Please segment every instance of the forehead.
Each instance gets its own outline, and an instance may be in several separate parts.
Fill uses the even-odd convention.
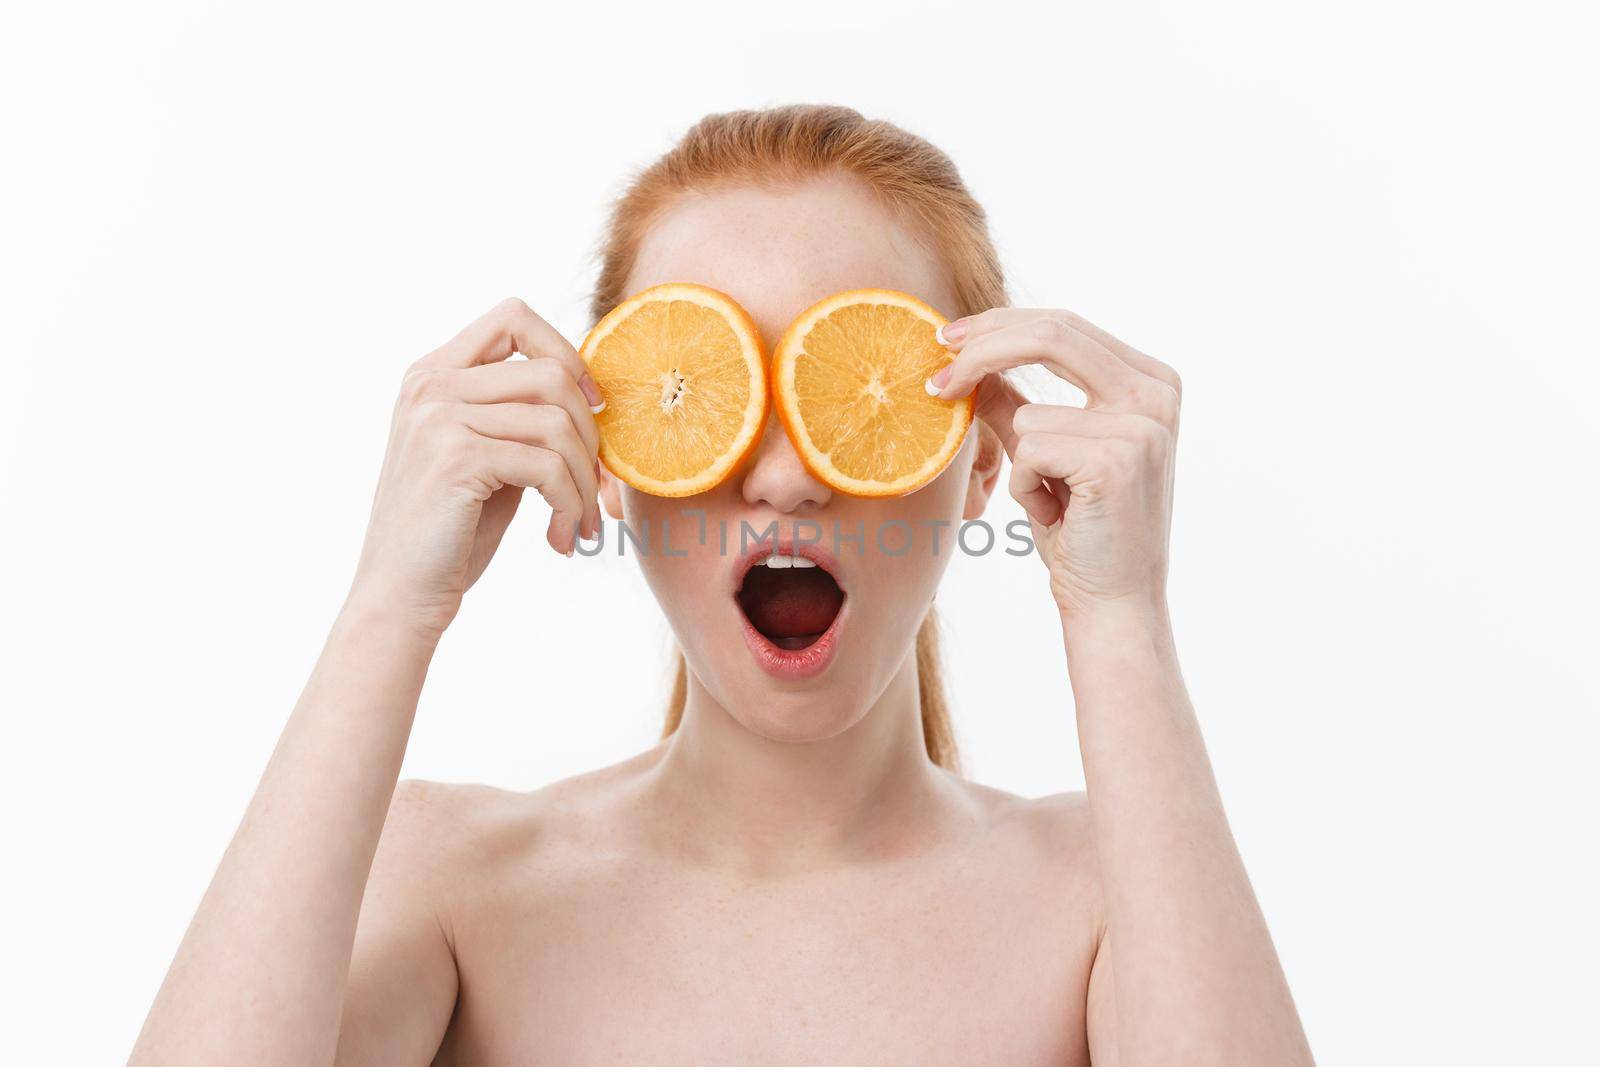
[[[833,293],[856,288],[886,288],[911,293],[953,317],[954,303],[946,273],[932,255],[861,183],[843,176],[829,176],[779,188],[736,186],[691,194],[667,208],[644,235],[627,289],[630,294],[664,282],[694,282],[729,294],[749,312],[769,344],[776,341],[788,324],[810,305]]]

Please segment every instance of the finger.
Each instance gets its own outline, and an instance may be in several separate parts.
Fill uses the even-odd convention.
[[[1018,433],[1013,426],[1015,411],[1028,402],[1026,396],[1001,373],[986,378],[979,386],[975,403],[975,415],[995,431],[1007,456],[1013,455]]]
[[[1019,437],[1015,424],[1015,413],[1028,405],[1027,397],[1003,373],[987,377],[980,385],[975,406],[975,414],[996,433],[1007,456],[1014,457]],[[1055,503],[1038,498],[1046,509],[1053,507],[1058,511],[1063,510],[1070,491],[1056,479],[1045,479],[1043,490]]]
[[[1167,431],[1154,420],[1138,413],[1086,409],[1074,406],[1027,403],[1017,408],[1012,418],[1014,432],[1020,435],[1036,433],[1068,434],[1089,438],[1102,439],[1122,437],[1138,439],[1148,434],[1159,434]]]
[[[1092,439],[1047,433],[1029,433],[1019,439],[1008,485],[1012,495],[1022,506],[1031,519],[1043,526],[1051,526],[1063,516],[1072,482],[1079,479],[1092,461],[1097,443]]]
[[[1030,519],[1042,526],[1053,526],[1065,514],[1070,496],[1069,475],[1057,473],[1067,467],[1056,452],[1075,448],[1074,438],[1051,434],[1030,434],[1020,439],[1011,463],[1010,491]]]
[[[1138,411],[1175,430],[1178,424],[1182,392],[1181,378],[1172,367],[1130,346],[1071,312],[1060,312],[1079,330],[1098,340],[1132,368],[1146,377],[1150,382],[1141,382],[1127,406],[1132,410]]]
[[[1071,311],[1056,309],[993,308],[980,314],[952,321],[939,331],[940,340],[957,353],[982,336],[1035,321],[1041,316],[1057,319],[1101,345],[1136,372],[1154,379],[1171,390],[1170,396],[1163,395],[1167,391],[1140,387],[1129,404],[1170,426],[1176,426],[1178,402],[1182,393],[1182,379],[1172,367],[1142,352]]]
[[[503,361],[518,353],[532,359],[543,357],[553,359],[567,370],[593,406],[603,406],[603,397],[573,346],[556,330],[519,299],[513,298],[501,302],[442,346],[416,363],[418,369],[462,368]]]
[[[504,403],[500,404],[460,404],[456,414],[466,426],[482,436],[550,449],[561,456],[578,491],[583,508],[581,531],[587,537],[593,536],[599,522],[598,481],[595,471],[595,457],[580,436],[569,412],[558,406]],[[593,420],[585,411],[583,417]]]
[[[563,458],[553,450],[479,435],[475,438],[488,473],[503,484],[534,489],[553,509],[546,536],[549,544],[562,554],[570,554],[575,546],[583,512],[583,503]]]
[[[1066,405],[1027,404],[1017,409],[1013,417],[1014,430],[1025,440],[1034,435],[1064,435],[1082,440],[1110,443],[1099,447],[1102,454],[1108,449],[1134,449],[1136,454],[1163,454],[1167,455],[1165,489],[1170,506],[1173,481],[1171,455],[1176,435],[1175,428],[1150,417],[1134,413],[1092,410]],[[1042,472],[1050,479],[1069,475],[1055,475],[1048,468]]]
[[[1108,332],[1070,311],[1058,311],[1069,322],[1082,332],[1097,340],[1133,368],[1166,384],[1181,398],[1182,386],[1181,379],[1173,368],[1159,360],[1148,355],[1115,337]]]
[[[552,360],[533,359],[499,362],[470,368],[420,372],[428,376],[420,391],[430,400],[457,401],[469,404],[517,403],[526,404],[554,404],[566,411],[577,429],[591,460],[598,454],[599,430],[587,400],[566,370]]]
[[[941,328],[938,334],[940,342],[955,349],[984,334],[1030,321],[1041,316],[1059,318],[1100,342],[1120,358],[1132,356],[1160,367],[1165,366],[1076,313],[1065,309],[996,307],[978,314],[954,320]]]
[[[1030,520],[1044,527],[1052,526],[1064,515],[1067,505],[1063,498],[1058,497],[1047,480],[1031,477],[1023,468],[1013,465],[1009,481],[1011,494],[1019,503]]]
[[[1138,391],[1138,380],[1144,377],[1100,343],[1061,319],[1038,314],[1032,318],[964,339],[952,362],[931,379],[930,385],[942,399],[953,400],[964,396],[987,375],[1014,367],[1038,363],[1082,389],[1093,403],[1114,404],[1131,398]]]

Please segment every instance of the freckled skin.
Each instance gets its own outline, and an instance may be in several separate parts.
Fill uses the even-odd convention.
[[[429,885],[458,968],[462,990],[438,1062],[882,1063],[887,1049],[896,1063],[1087,1063],[1084,1005],[1099,923],[1097,875],[1081,796],[1032,801],[951,781],[937,819],[887,829],[823,866],[804,862],[772,869],[729,868],[683,839],[693,830],[645,803],[664,752],[659,748],[625,763],[523,795],[466,787],[408,783],[390,819],[407,822],[380,868],[395,882]],[[358,954],[346,1019],[370,1016],[379,1032],[395,960],[375,937]],[[432,914],[418,904],[414,921],[432,922]],[[362,1046],[346,1037],[350,1063]]]
[[[686,535],[681,546],[689,558],[645,558],[640,564],[698,680],[718,704],[748,729],[775,739],[808,740],[835,735],[858,721],[898,674],[950,556],[953,530],[965,514],[981,512],[984,494],[972,484],[977,431],[942,476],[918,492],[897,499],[867,500],[834,492],[808,475],[777,419],[770,418],[762,441],[746,465],[714,490],[692,498],[713,528],[722,523],[736,542],[741,521],[760,531],[776,520],[785,531],[802,521],[822,527],[825,547],[835,548],[833,532],[868,531],[864,545],[839,539],[840,580],[849,597],[848,635],[827,677],[814,685],[777,689],[755,664],[738,635],[739,618],[726,608],[728,559]],[[817,300],[844,289],[882,287],[917,294],[950,315],[955,313],[948,280],[926,251],[859,186],[837,178],[777,193],[740,188],[695,198],[661,218],[644,240],[629,291],[684,277],[727,292],[751,314],[769,351],[793,319]],[[657,529],[677,516],[684,503],[646,496],[608,479],[602,492],[613,515]],[[874,533],[896,520],[906,523],[916,539],[902,555],[879,550]],[[932,545],[936,521],[947,524],[938,556]],[[898,551],[897,526],[885,533],[887,548]]]
[[[624,763],[525,794],[417,783],[403,784],[371,880],[390,907],[445,930],[461,989],[438,1062],[886,1062],[1013,1063],[1085,1063],[1087,983],[1102,922],[1093,844],[1081,795],[1026,801],[921,764],[912,642],[949,557],[951,533],[935,557],[927,523],[980,515],[988,492],[974,466],[979,430],[935,483],[903,499],[863,500],[832,492],[807,474],[774,419],[753,456],[721,486],[684,502],[648,497],[607,477],[601,495],[613,517],[656,526],[689,505],[736,530],[804,519],[852,530],[899,518],[919,532],[910,552],[895,557],[846,545],[838,554],[850,615],[837,659],[819,680],[778,686],[745,649],[726,573],[733,560],[695,542],[692,522],[674,522],[676,557],[646,556],[642,569],[691,666],[691,706],[678,737]],[[752,315],[769,349],[793,318],[821,297],[849,288],[882,287],[913,293],[954,316],[948,281],[931,257],[856,184],[827,180],[780,192],[734,189],[693,198],[658,221],[643,243],[629,292],[667,281],[694,281],[730,294]],[[385,917],[363,915],[341,1052],[352,1063],[385,1046],[386,991],[405,968]],[[798,741],[811,753],[798,770],[785,766]]]
[[[810,477],[776,425],[725,483],[691,500],[659,501],[596,475],[598,390],[573,347],[521,300],[510,299],[413,364],[403,380],[365,542],[350,593],[150,1011],[129,1064],[662,1063],[1070,1063],[1303,1067],[1313,1062],[1286,980],[1233,838],[1181,673],[1166,604],[1166,560],[1182,384],[1173,369],[1065,309],[992,308],[947,324],[941,338],[954,357],[929,386],[948,401],[975,394],[977,422],[949,469],[918,493],[870,501],[834,494]],[[606,512],[639,524],[699,506],[708,524],[880,526],[895,519],[919,534],[900,555],[837,553],[844,605],[830,632],[837,652],[813,673],[765,671],[743,638],[733,561],[678,530],[679,555],[647,554],[640,565],[689,665],[681,722],[669,738],[628,761],[525,793],[396,781],[436,643],[518,511],[525,488],[545,500],[546,542],[562,554]],[[1066,669],[1038,698],[1073,710],[1091,803],[1074,794],[1029,801],[968,782],[932,764],[924,745],[914,639],[950,555],[933,553],[930,524],[979,517],[1000,477],[1002,447],[1059,611]],[[720,288],[747,307],[768,345],[798,312],[835,290],[899,288],[954,313],[937,261],[859,186],[834,178],[779,189],[724,189],[687,198],[653,222],[628,288],[682,280]],[[1084,390],[1084,407],[1028,403],[999,374],[1035,363]],[[539,700],[541,673],[569,665],[520,661],[506,679]],[[540,715],[615,715],[602,680],[581,708],[540,707]],[[616,650],[613,670],[635,670],[635,650]],[[563,610],[532,594],[529,613]],[[957,723],[989,708],[957,708]]]

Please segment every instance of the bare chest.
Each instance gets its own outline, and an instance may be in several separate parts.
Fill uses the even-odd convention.
[[[1051,907],[1037,889],[975,871],[855,871],[793,883],[745,882],[659,870],[594,871],[536,891],[496,895],[464,917],[457,945],[461,996],[442,1060],[457,1063],[693,1062],[698,1063],[1084,1063],[1084,1000],[1094,943],[1087,904],[1065,887]]]

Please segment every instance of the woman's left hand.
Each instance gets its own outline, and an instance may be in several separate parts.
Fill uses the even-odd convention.
[[[996,431],[1013,465],[1009,489],[1031,519],[1034,540],[1050,572],[1051,590],[1062,613],[1074,616],[1112,605],[1165,612],[1165,583],[1181,384],[1172,368],[1136,350],[1068,311],[997,308],[949,323],[940,334],[956,358],[929,383],[945,399],[957,399],[978,388],[977,414]],[[1037,362],[1085,392],[1086,407],[1029,403],[998,372]]]

